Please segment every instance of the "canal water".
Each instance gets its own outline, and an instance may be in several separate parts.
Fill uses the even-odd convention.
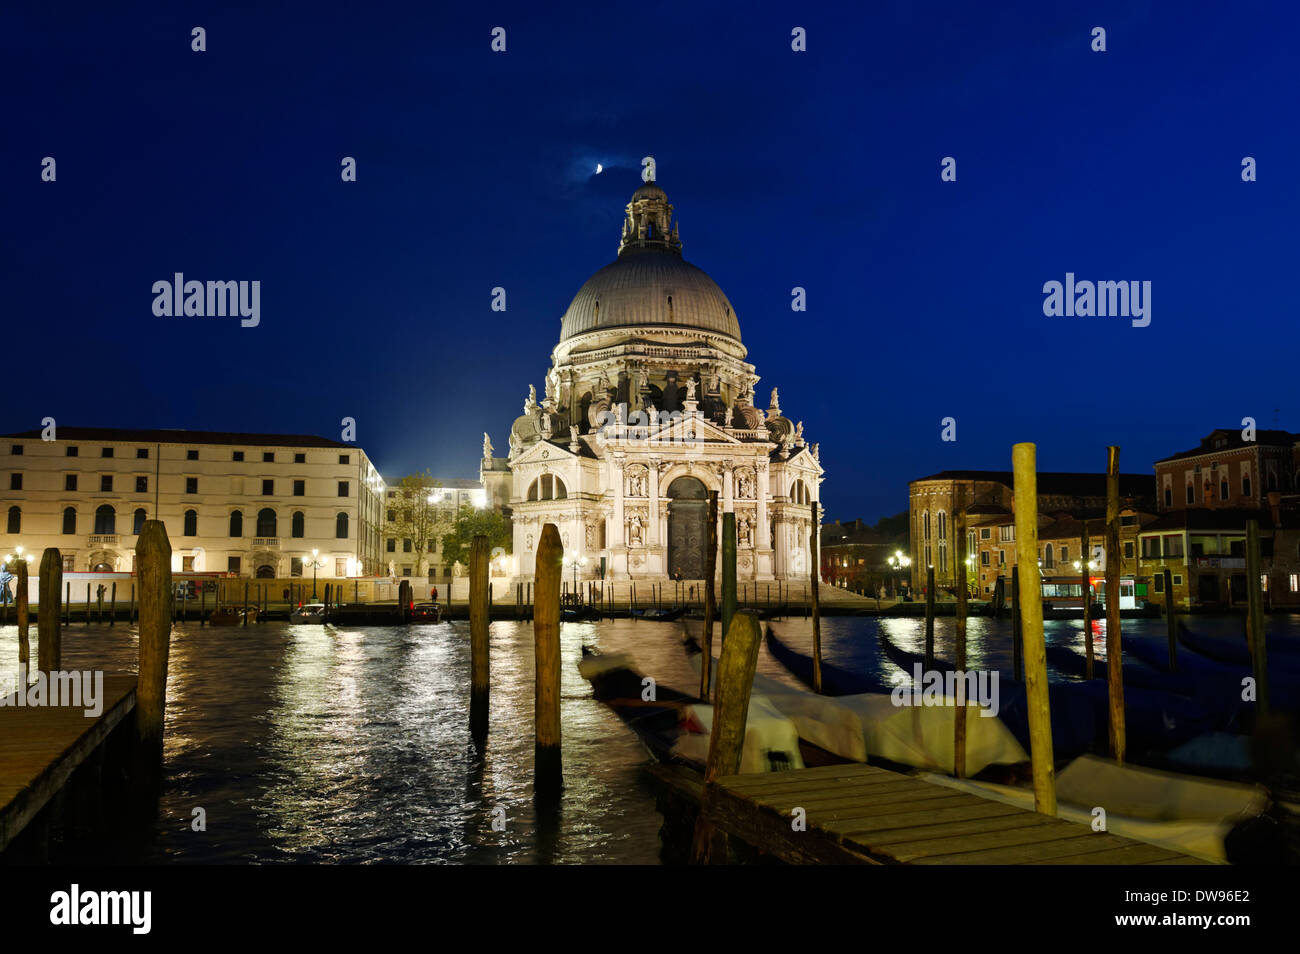
[[[159,819],[150,832],[74,860],[137,863],[660,863],[655,797],[640,770],[647,760],[645,749],[614,713],[594,700],[577,667],[583,643],[608,651],[632,651],[647,671],[688,673],[677,625],[625,620],[562,626],[562,721],[565,788],[558,815],[539,817],[533,803],[533,641],[529,623],[496,622],[491,625],[492,685],[489,740],[480,756],[468,734],[469,647],[467,622],[354,629],[269,622],[245,628],[177,625],[171,647],[165,745],[165,779]],[[139,651],[134,627],[121,623],[63,628],[63,668],[135,672]],[[17,680],[17,632],[13,625],[0,628],[0,689],[12,692]],[[191,830],[195,807],[206,811],[206,831]],[[493,830],[493,817],[504,818],[504,831]]]

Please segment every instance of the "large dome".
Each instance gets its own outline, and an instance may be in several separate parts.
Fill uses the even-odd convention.
[[[671,225],[672,209],[663,190],[651,180],[636,191],[627,206],[618,259],[595,273],[578,291],[562,318],[561,341],[592,331],[637,326],[668,326],[695,329],[741,339],[738,321],[727,297],[707,273],[682,259],[677,229]]]
[[[739,325],[729,300],[715,282],[702,270],[684,261],[677,253],[647,249],[621,253],[619,259],[596,272],[579,290],[562,318],[561,341],[592,330],[645,325],[665,325],[699,329],[741,339]]]

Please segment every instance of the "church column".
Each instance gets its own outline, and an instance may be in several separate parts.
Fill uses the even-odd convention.
[[[734,461],[727,460],[722,463],[722,513],[734,512],[733,478],[734,472]]]
[[[649,463],[649,472],[648,535],[647,546],[656,547],[660,545],[659,506],[659,469],[661,461],[657,458],[650,458]]]
[[[610,461],[611,475],[614,492],[614,511],[612,531],[609,542],[611,547],[621,547],[625,545],[624,495],[625,487],[624,470],[624,455],[618,454],[612,456]]]
[[[768,514],[769,486],[769,476],[768,463],[766,459],[757,461],[757,547],[763,550],[770,549],[772,544]]]
[[[784,512],[778,512],[776,518],[775,564],[774,569],[775,575],[780,578],[788,578],[789,570],[789,540],[790,532]]]

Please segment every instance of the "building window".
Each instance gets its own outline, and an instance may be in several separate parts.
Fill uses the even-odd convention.
[[[303,562],[301,557],[291,557],[290,573],[291,577],[301,577],[303,570]]]
[[[1300,589],[1300,575],[1294,574],[1289,574],[1289,586],[1290,592],[1295,593]]]
[[[530,501],[556,499],[567,499],[566,487],[559,476],[547,473],[542,475],[532,482],[529,489],[527,499]]]
[[[1005,551],[1000,549],[998,552],[998,560],[999,566],[1005,566],[1006,562],[1005,557]]]
[[[1169,487],[1165,487],[1163,492],[1164,496],[1164,505],[1167,509],[1172,507],[1172,489]]]
[[[1161,594],[1164,590],[1164,580],[1163,573],[1156,573],[1153,579],[1154,585],[1154,591]]]
[[[143,508],[139,508],[134,511],[133,518],[133,534],[139,535],[143,530],[144,524],[147,518],[146,512]]]
[[[1132,559],[1134,555],[1134,548],[1133,543],[1130,541],[1124,543],[1124,559]]]
[[[305,480],[298,479],[293,481],[293,495],[298,497],[305,496]]]
[[[111,492],[113,488],[113,479],[112,475],[101,475],[100,488],[101,492]]]
[[[11,446],[11,455],[15,456],[19,456],[23,455],[24,451],[24,445],[18,444]]]
[[[1267,574],[1260,574],[1260,581],[1261,589],[1263,593],[1267,593],[1269,588],[1268,585],[1269,579]]]
[[[1060,561],[1063,566],[1068,566],[1069,560],[1068,551],[1068,547],[1062,544],[1059,551],[1059,557]]]
[[[294,463],[306,463],[306,457],[305,453],[296,453],[294,459]]]
[[[347,577],[347,562],[346,558],[336,558],[335,573],[335,577]]]
[[[185,492],[188,494],[198,494],[198,477],[186,477],[186,488]]]
[[[1194,485],[1189,483],[1186,489],[1186,501],[1188,505],[1193,505],[1195,502],[1195,492]]]
[[[350,463],[350,455],[344,454],[339,454],[339,464],[346,465]]]
[[[413,549],[413,544],[411,539],[405,538],[403,541],[403,552],[410,553]]]
[[[77,457],[79,453],[79,448],[76,446],[68,446],[65,450],[65,455],[68,457]]]
[[[78,483],[78,475],[74,474],[65,474],[65,491],[76,491]]]
[[[275,512],[272,508],[263,508],[258,513],[256,523],[256,531],[255,536],[262,538],[277,537],[277,520]]]
[[[1226,501],[1229,497],[1229,485],[1225,476],[1220,482],[1220,499]]]
[[[21,508],[15,505],[10,507],[8,511],[7,533],[12,534],[17,534],[21,532]]]
[[[62,532],[66,535],[71,535],[76,533],[76,510],[72,507],[66,507],[63,512]]]
[[[274,479],[262,479],[262,487],[261,494],[264,496],[274,496]]]
[[[981,528],[979,532],[981,540],[987,540],[991,539],[991,528]]]
[[[114,448],[110,447],[101,447],[101,458],[114,458]]]
[[[22,490],[23,481],[23,477],[22,473],[11,473],[10,488],[12,490]]]
[[[115,533],[115,509],[110,505],[106,504],[96,508],[93,534],[100,535],[110,535]]]
[[[1243,475],[1242,480],[1242,496],[1251,497],[1251,479],[1248,473]]]
[[[146,476],[137,476],[135,482],[135,493],[147,493],[148,484],[148,480]]]
[[[188,537],[197,536],[197,512],[192,509],[184,511],[184,524],[183,535]]]
[[[149,448],[137,448],[136,453],[136,459],[149,459]]]
[[[242,512],[237,510],[231,513],[229,520],[229,536],[233,538],[239,538],[243,536],[242,519]]]
[[[339,512],[336,517],[336,539],[348,539],[349,521],[348,514],[345,512]]]
[[[237,462],[243,462],[245,458],[245,454],[244,451],[232,451],[232,461]]]
[[[195,556],[182,556],[182,572],[193,572],[194,568]]]
[[[386,552],[392,553],[396,552],[396,538],[388,538],[386,541]]]
[[[1178,586],[1182,585],[1183,580],[1181,575],[1174,575],[1172,578],[1172,582],[1174,586]]]
[[[187,460],[199,460],[199,453],[197,449],[191,449],[187,451]]]
[[[990,565],[990,552],[984,549],[980,554],[980,559],[981,565],[986,567]]]
[[[303,512],[299,511],[295,511],[292,515],[291,520],[291,534],[293,538],[302,538],[304,535],[304,526],[305,520]]]
[[[1014,524],[1001,526],[999,528],[999,539],[1003,542],[1010,542],[1014,540]]]
[[[241,572],[241,558],[238,556],[228,556],[228,572],[238,574]]]
[[[349,497],[349,481],[338,481],[338,497]]]

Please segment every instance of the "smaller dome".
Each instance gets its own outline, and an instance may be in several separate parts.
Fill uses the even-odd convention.
[[[635,191],[630,200],[634,202],[643,199],[653,198],[667,201],[666,192],[651,180]]]
[[[794,433],[794,426],[791,421],[782,415],[778,414],[768,417],[765,423],[770,435],[775,442],[780,443],[791,437]]]
[[[733,418],[733,426],[741,429],[754,430],[763,425],[763,413],[748,402],[738,402],[734,405]]]
[[[530,414],[524,414],[515,419],[511,429],[512,436],[520,443],[530,443],[537,440],[540,436],[534,416]]]

